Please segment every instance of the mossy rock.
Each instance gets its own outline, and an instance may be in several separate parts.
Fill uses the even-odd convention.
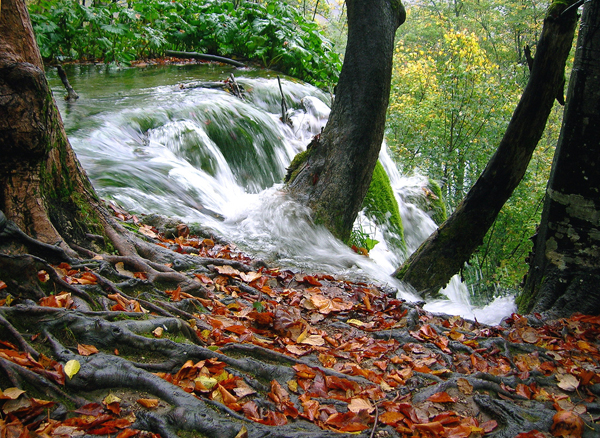
[[[415,205],[420,209],[428,214],[438,227],[447,219],[447,214],[446,207],[443,201],[441,189],[438,183],[432,179],[428,179],[428,184],[422,187],[423,194],[420,196],[407,196],[406,201]]]
[[[389,248],[392,250],[405,251],[406,247],[404,239],[404,231],[398,205],[388,176],[379,160],[374,170],[370,186],[363,202],[363,208],[365,213],[377,226],[381,227]]]

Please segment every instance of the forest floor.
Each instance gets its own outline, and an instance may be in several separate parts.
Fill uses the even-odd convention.
[[[576,315],[568,319],[543,321],[537,315],[513,316],[494,328],[455,316],[429,314],[417,304],[401,301],[388,289],[327,274],[294,272],[264,265],[211,235],[193,236],[186,224],[153,225],[116,208],[112,209],[123,225],[151,244],[172,255],[172,262],[155,269],[184,274],[195,287],[161,287],[160,278],[148,279],[131,258],[107,255],[55,264],[36,256],[0,255],[0,437],[65,437],[69,436],[154,437],[326,437],[349,433],[364,437],[490,437],[523,438],[600,436],[600,341],[600,317]]]

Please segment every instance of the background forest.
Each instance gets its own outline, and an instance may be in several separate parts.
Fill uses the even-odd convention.
[[[448,211],[452,211],[471,187],[495,151],[529,75],[524,49],[528,44],[534,53],[547,2],[512,0],[426,0],[407,1],[407,21],[398,31],[386,135],[389,148],[400,170],[406,175],[420,174],[439,182]],[[116,63],[126,65],[135,60],[162,57],[166,50],[194,51],[248,60],[309,82],[331,91],[340,71],[345,41],[344,2],[312,0],[251,2],[235,1],[164,1],[152,0],[106,3],[98,1],[84,4],[71,0],[39,0],[28,5],[42,55],[49,64],[77,61]],[[556,105],[524,179],[504,208],[463,274],[475,303],[517,288],[527,270],[526,259],[541,211],[542,200],[562,117],[562,107]]]

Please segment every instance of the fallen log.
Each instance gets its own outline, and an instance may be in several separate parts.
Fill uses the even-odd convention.
[[[174,51],[168,50],[164,53],[168,56],[178,57],[183,58],[189,58],[206,60],[219,62],[228,64],[233,65],[237,67],[247,67],[244,63],[237,61],[228,58],[215,55],[203,54],[196,52],[190,52]]]

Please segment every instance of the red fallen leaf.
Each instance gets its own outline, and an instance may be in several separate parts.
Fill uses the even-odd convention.
[[[204,274],[194,274],[197,279],[201,282],[205,284],[212,284],[213,282],[213,280],[209,277]]]
[[[325,376],[325,383],[328,389],[339,389],[345,392],[349,390],[354,392],[355,394],[359,393],[361,389],[358,383],[353,381],[335,376]]]
[[[328,425],[336,428],[343,432],[355,432],[364,430],[370,427],[362,422],[368,419],[370,417],[364,418],[357,414],[350,411],[345,413],[341,413],[337,412],[333,414],[324,422]]]
[[[445,438],[467,438],[471,435],[472,431],[473,431],[471,427],[467,425],[461,425],[454,427],[445,429],[445,434],[446,432]]]
[[[109,403],[106,405],[106,409],[116,415],[120,415],[121,408],[120,407],[120,403],[118,402],[111,402],[113,403]]]
[[[258,420],[257,422],[267,425],[272,426],[279,426],[287,424],[287,419],[285,415],[278,412],[268,411],[265,418]]]
[[[318,286],[318,287],[322,286],[322,282],[321,284],[315,277],[311,276],[304,276],[303,281],[310,284],[314,286]]]
[[[254,401],[250,401],[242,405],[242,410],[245,416],[248,418],[256,421],[257,420],[261,417],[258,411],[258,407],[256,403]]]
[[[86,405],[85,405],[78,409],[74,411],[73,412],[78,414],[92,416],[92,417],[96,417],[101,414],[104,410],[103,406],[98,403],[91,403]]]
[[[526,385],[525,385],[521,383],[519,385],[518,383],[516,390],[516,394],[520,395],[525,398],[530,399],[531,399],[532,393],[531,389]]]
[[[126,429],[122,431],[115,437],[118,438],[128,438],[133,437],[139,434],[139,431],[134,429]]]
[[[1,290],[8,287],[5,282],[0,280],[0,290]]]
[[[520,433],[514,438],[545,438],[547,437],[543,433],[536,430],[535,430],[527,432]]]
[[[498,425],[496,421],[494,420],[490,420],[480,424],[479,427],[486,433],[488,433],[494,430]]]
[[[402,420],[406,418],[406,416],[399,412],[389,411],[385,412],[379,416],[379,421],[387,425],[394,426],[395,426],[402,421]]]
[[[297,364],[292,367],[296,372],[297,378],[311,379],[315,378],[316,374],[315,370],[308,366],[303,364]]]
[[[271,392],[267,395],[276,403],[281,403],[285,401],[289,400],[289,393],[274,379],[271,383]]]
[[[442,423],[435,421],[437,422],[432,422],[420,424],[415,424],[413,427],[418,430],[426,431],[435,434],[440,435],[444,432],[444,427]]]
[[[553,435],[571,438],[580,438],[583,433],[583,429],[585,424],[581,417],[572,411],[564,410],[556,413],[553,418],[553,423],[550,430]]]
[[[439,392],[434,394],[427,398],[428,401],[431,401],[437,403],[452,403],[456,402],[456,399],[452,398],[448,393],[444,392]]]
[[[240,325],[230,325],[232,326],[224,327],[225,332],[226,331],[227,331],[240,335],[247,333],[251,332],[250,331],[246,326]]]
[[[165,290],[165,293],[171,297],[172,301],[176,302],[181,301],[181,289],[180,285],[177,289],[173,290]]]
[[[44,270],[40,270],[37,274],[38,276],[38,280],[43,283],[47,282],[50,278],[48,273]]]
[[[311,421],[314,421],[318,416],[319,409],[320,405],[318,401],[310,399],[302,402],[302,406],[305,412],[301,415]]]

